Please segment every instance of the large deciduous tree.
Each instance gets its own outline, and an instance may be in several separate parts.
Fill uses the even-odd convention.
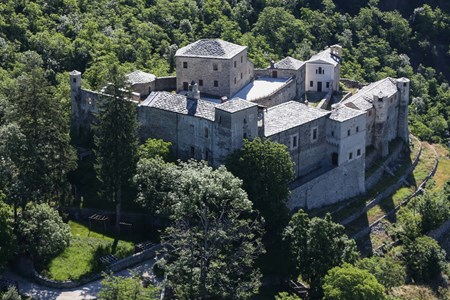
[[[99,99],[99,103],[98,124],[95,129],[95,142],[96,168],[97,176],[102,184],[102,189],[104,196],[115,203],[116,209],[116,230],[120,231],[120,220],[121,208],[123,197],[123,190],[128,187],[135,171],[137,158],[137,122],[135,112],[135,105],[131,100],[131,96],[130,89],[123,74],[116,64],[112,64],[109,69],[108,76],[109,85],[104,96]]]
[[[19,239],[21,243],[21,251],[22,251],[28,254],[38,263],[43,263],[47,261],[57,254],[63,251],[69,244],[71,235],[69,226],[63,222],[57,211],[46,204],[33,204],[28,205],[26,210],[23,213],[19,222],[18,231]]]
[[[328,213],[324,219],[316,217],[310,219],[305,212],[301,210],[292,216],[292,218],[285,230],[284,236],[289,245],[293,263],[297,269],[296,275],[300,274],[302,278],[308,281],[311,286],[311,293],[313,297],[320,297],[322,292],[321,289],[322,281],[328,270],[345,262],[353,263],[357,259],[358,255],[355,242],[346,236],[343,226],[332,221]]]
[[[332,268],[325,277],[323,286],[324,294],[323,300],[382,300],[386,298],[384,292],[384,287],[379,283],[375,277],[366,270],[359,269],[349,264],[343,264],[345,265]]]
[[[155,299],[159,292],[159,289],[151,285],[147,287],[144,287],[139,277],[135,274],[132,275],[134,276],[127,278],[119,276],[107,275],[105,279],[101,281],[102,287],[98,295],[98,299],[103,300],[124,300],[128,299],[139,300]]]
[[[260,284],[260,274],[258,269],[254,264],[255,258],[264,251],[261,242],[262,224],[255,214],[245,192],[241,187],[241,181],[235,177],[223,167],[214,170],[203,163],[192,162],[182,163],[178,168],[181,174],[172,184],[172,225],[165,230],[162,240],[164,259],[162,263],[166,272],[168,282],[179,299],[247,299],[258,291]]]

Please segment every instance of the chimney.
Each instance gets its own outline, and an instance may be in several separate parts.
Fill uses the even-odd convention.
[[[342,57],[342,47],[340,45],[336,44],[337,45],[333,45],[329,48],[331,49],[331,54],[332,54],[340,58]]]
[[[200,99],[200,92],[198,89],[198,85],[194,82],[196,81],[192,81],[188,88],[187,97],[187,99],[191,100],[195,100],[196,101]]]
[[[270,62],[270,68],[273,69],[275,68],[275,63],[272,59]]]
[[[220,100],[221,100],[221,103],[224,103],[228,101],[228,97],[226,96],[222,96]]]

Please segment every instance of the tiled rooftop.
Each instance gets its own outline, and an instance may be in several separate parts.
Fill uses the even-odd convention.
[[[168,92],[152,92],[147,98],[140,106],[152,107],[181,114],[190,115],[206,119],[214,122],[215,114],[215,107],[218,105],[209,101],[199,100],[197,101],[187,100],[186,96],[181,95],[177,94],[173,94]]]
[[[344,105],[340,105],[333,109],[329,119],[341,122],[342,122],[353,118],[365,114],[365,111],[358,110],[350,108]]]
[[[201,57],[224,58],[231,58],[246,48],[245,46],[238,45],[218,39],[203,39],[195,42],[184,47],[179,49],[176,53],[176,56]]]
[[[234,98],[217,106],[216,107],[216,108],[232,113],[245,109],[250,107],[257,106],[257,104],[238,98]]]
[[[373,108],[373,98],[375,94],[379,97],[390,97],[397,92],[397,87],[395,79],[389,77],[384,79],[380,80],[362,88],[359,92],[342,102],[342,103],[346,104],[351,103],[356,107],[361,110],[367,110]]]
[[[301,125],[330,114],[331,112],[315,108],[309,107],[307,105],[294,101],[290,101],[285,103],[269,108],[266,113],[264,119],[264,132],[266,137],[270,136]]]
[[[138,70],[135,71],[126,75],[127,79],[130,83],[132,85],[142,83],[148,83],[154,81],[156,78],[156,76],[152,74],[148,73]]]
[[[309,62],[321,61],[324,62],[332,64],[334,66],[336,66],[339,62],[340,59],[336,56],[331,54],[331,49],[329,48],[326,49],[312,56],[308,61]]]
[[[279,69],[298,70],[304,63],[304,62],[293,58],[288,56],[288,57],[285,58],[276,63],[275,64],[275,68]]]

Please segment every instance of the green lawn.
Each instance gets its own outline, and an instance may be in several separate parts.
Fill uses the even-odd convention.
[[[46,276],[52,279],[61,281],[66,280],[77,280],[88,275],[102,271],[103,267],[99,261],[99,257],[109,254],[113,254],[119,258],[122,258],[134,253],[134,243],[120,239],[116,240],[112,235],[108,236],[94,231],[90,231],[88,227],[73,221],[69,221],[70,228],[73,236],[69,247],[65,249],[62,253],[53,259],[42,273]]]

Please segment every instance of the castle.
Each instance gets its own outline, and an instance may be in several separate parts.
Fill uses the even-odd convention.
[[[363,87],[353,95],[349,94],[337,100],[333,96],[339,89],[342,48],[338,45],[334,45],[315,55],[305,62],[288,57],[263,69],[255,69],[247,54],[247,47],[216,39],[198,40],[176,51],[176,77],[157,77],[139,70],[127,75],[137,107],[137,113],[140,126],[139,132],[141,139],[156,138],[171,142],[174,154],[181,159],[193,158],[207,161],[215,167],[223,163],[228,154],[243,146],[244,139],[266,138],[286,145],[295,164],[296,179],[291,185],[292,195],[288,205],[292,208],[314,208],[338,202],[365,193],[367,186],[365,175],[375,156],[386,157],[389,153],[389,143],[399,139],[406,143],[410,142],[407,121],[409,97],[409,80],[405,78],[396,79],[386,78]],[[102,93],[81,89],[81,72],[71,71],[72,127],[77,133],[89,127],[97,110],[96,103]],[[319,95],[322,100],[314,105],[306,100],[309,95]],[[370,161],[366,156],[366,149],[371,149]]]

